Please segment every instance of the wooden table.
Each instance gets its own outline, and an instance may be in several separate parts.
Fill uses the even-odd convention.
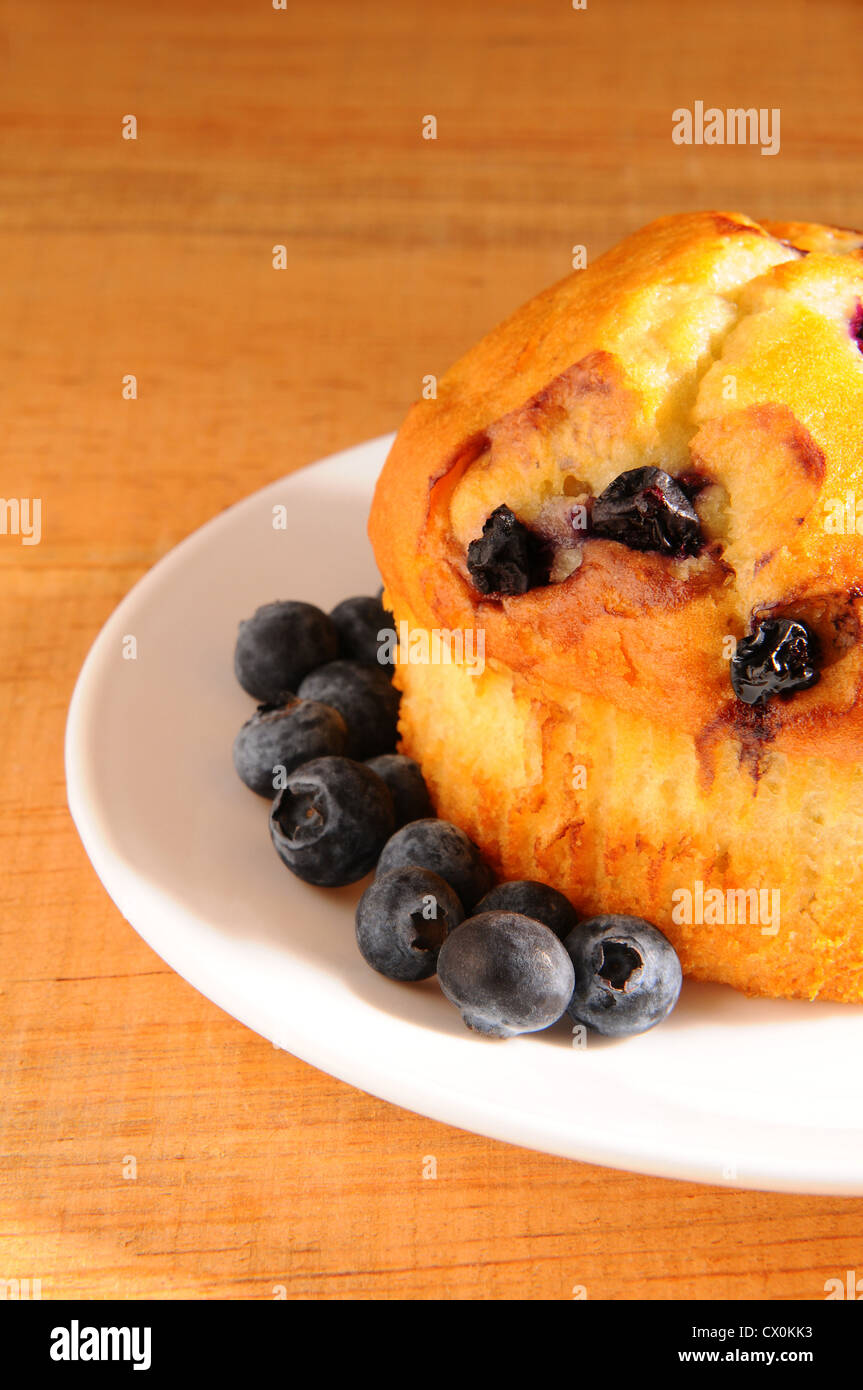
[[[427,372],[439,372],[511,308],[568,270],[574,243],[595,254],[659,213],[708,206],[860,225],[863,154],[859,116],[860,12],[855,0],[727,0],[719,6],[596,0],[577,12],[564,0],[485,3],[321,0],[276,11],[267,0],[158,0],[142,5],[46,0],[4,5],[0,39],[0,285],[0,441],[3,495],[43,499],[42,543],[0,535],[2,654],[0,701],[2,853],[2,1165],[0,1169],[0,1278],[41,1278],[43,1297],[271,1298],[280,1284],[291,1298],[569,1298],[578,1284],[593,1298],[823,1298],[824,1280],[863,1267],[863,1201],[759,1194],[654,1180],[542,1156],[441,1126],[364,1095],[275,1049],[211,1005],[161,962],[114,910],[85,856],[66,811],[61,742],[72,683],[97,630],[132,583],[179,540],[224,507],[290,469],[396,426]],[[781,108],[782,152],[673,145],[670,112],[693,103]],[[421,139],[422,118],[437,116],[438,140]],[[287,269],[271,268],[275,244],[287,247]],[[437,1180],[423,1179],[425,1156],[437,1157]],[[126,116],[137,118],[137,140],[121,136]],[[123,399],[126,376],[137,377],[137,400]]]

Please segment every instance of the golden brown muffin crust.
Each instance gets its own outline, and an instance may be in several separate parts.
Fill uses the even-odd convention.
[[[740,722],[729,680],[727,641],[743,637],[759,614],[803,617],[807,605],[827,602],[855,609],[863,577],[863,537],[826,533],[824,504],[863,480],[863,357],[847,326],[863,294],[860,234],[796,223],[759,225],[739,213],[701,213],[661,219],[542,294],[491,333],[440,381],[437,400],[416,403],[398,435],[376,490],[369,530],[385,583],[429,626],[484,628],[487,654],[552,689],[573,687],[703,737],[719,721]],[[632,551],[615,542],[589,539],[571,576],[518,597],[487,599],[475,591],[466,569],[466,549],[494,508],[504,502],[529,525],[543,522],[542,505],[580,485],[597,494],[622,470],[652,463],[675,475],[700,473],[708,485],[695,501],[708,542],[696,560]],[[863,749],[862,665],[859,645],[838,652],[829,620],[819,630],[829,654],[818,686],[769,707],[770,738],[776,747],[791,751],[816,737],[825,756],[859,756]]]

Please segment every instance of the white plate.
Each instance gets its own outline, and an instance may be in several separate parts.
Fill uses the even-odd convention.
[[[137,584],[108,621],[86,659],[71,703],[65,739],[69,807],[94,867],[119,910],[161,957],[216,1004],[280,1047],[372,1094],[434,1118],[505,1141],[602,1164],[666,1176],[777,1190],[863,1194],[863,1008],[745,999],[726,987],[688,984],[670,1020],[640,1038],[575,1047],[565,1020],[546,1033],[497,1043],[469,1035],[433,980],[410,986],[387,981],[365,966],[354,943],[353,907],[362,889],[317,890],[295,879],[278,861],[267,835],[267,803],[239,784],[230,761],[233,736],[254,705],[233,680],[232,658],[237,622],[264,602],[283,597],[313,601],[326,608],[353,592],[373,592],[379,582],[365,530],[372,485],[392,439],[367,442],[274,484],[224,512],[182,543]],[[273,529],[273,507],[283,502],[289,514],[287,530]],[[126,637],[136,638],[137,657],[123,657]]]

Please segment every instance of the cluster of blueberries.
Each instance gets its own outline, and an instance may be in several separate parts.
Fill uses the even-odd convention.
[[[601,494],[589,500],[589,523],[585,535],[618,542],[633,550],[652,551],[680,558],[697,555],[704,543],[693,498],[709,481],[696,473],[676,479],[663,470],[648,465],[621,473]],[[784,617],[766,617],[757,621],[752,632],[738,642],[729,670],[734,695],[748,705],[762,705],[773,695],[785,697],[818,683],[819,644],[814,630],[801,620]],[[468,545],[467,568],[478,594],[493,597],[519,595],[549,583],[553,555],[551,546],[540,534],[517,519],[505,503],[494,510],[483,526],[482,535]]]
[[[379,662],[379,635],[394,625],[379,596],[347,598],[328,615],[314,605],[292,601],[268,603],[239,625],[234,669],[241,686],[261,703],[234,740],[234,766],[245,785],[272,800],[269,822],[272,842],[282,862],[306,883],[334,887],[353,883],[376,870],[355,911],[358,948],[369,965],[392,980],[417,981],[437,975],[444,994],[458,1008],[467,1027],[493,1038],[546,1029],[567,1012],[575,1022],[604,1035],[619,1036],[643,1032],[664,1018],[677,1002],[682,980],[679,958],[665,936],[642,918],[609,914],[581,922],[566,896],[537,881],[494,882],[476,844],[458,827],[436,816],[418,763],[396,752],[399,697],[387,667]]]

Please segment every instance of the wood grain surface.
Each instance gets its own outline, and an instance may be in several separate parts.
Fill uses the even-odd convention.
[[[22,0],[0,6],[0,489],[5,497],[42,498],[42,543],[0,534],[0,866],[2,969],[0,1278],[40,1278],[43,1297],[200,1298],[288,1298],[569,1299],[580,1285],[591,1299],[824,1298],[824,1280],[863,1267],[863,1201],[754,1193],[655,1180],[547,1157],[444,1127],[366,1096],[273,1048],[205,1000],[163,964],[114,910],[85,856],[66,810],[61,738],[74,679],[97,630],[134,581],[192,529],[261,485],[322,455],[396,427],[426,373],[440,371],[521,300],[567,272],[575,243],[593,256],[655,215],[703,206],[860,225],[863,158],[859,98],[860,7],[856,0],[734,0],[702,7],[662,0],[592,0],[579,12],[566,0],[315,1],[183,0]],[[781,110],[781,150],[673,145],[670,113],[694,102]],[[122,399],[125,375],[137,376],[138,400]],[[272,269],[273,245],[286,245],[287,269]],[[427,114],[437,116],[438,139],[420,137]],[[136,116],[137,140],[121,138],[125,116]],[[426,1156],[436,1156],[437,1179],[422,1177]]]

